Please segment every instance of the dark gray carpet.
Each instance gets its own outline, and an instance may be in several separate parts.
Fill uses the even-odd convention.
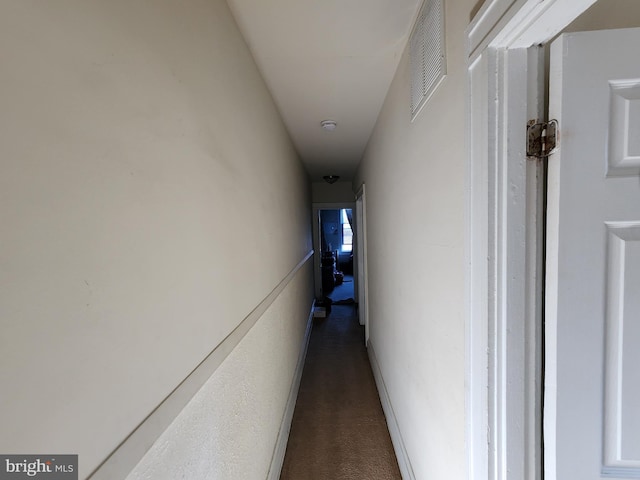
[[[281,476],[281,480],[402,479],[400,474],[364,344],[364,330],[357,322],[354,306],[334,306],[328,318],[315,320],[298,396]]]

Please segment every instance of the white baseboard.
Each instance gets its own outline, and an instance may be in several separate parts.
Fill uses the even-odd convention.
[[[292,421],[297,399],[300,384],[306,357],[313,322],[313,313],[315,305],[314,300],[308,319],[304,338],[293,379],[287,403],[280,427],[279,432],[267,477],[268,480],[278,480],[280,477],[285,455]]]
[[[403,480],[415,480],[415,477],[408,454],[406,450],[393,408],[386,387],[374,350],[373,345],[369,339],[367,346],[368,354],[383,409],[394,449]]]

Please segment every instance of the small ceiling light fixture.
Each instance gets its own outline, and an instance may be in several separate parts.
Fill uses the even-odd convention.
[[[335,130],[337,126],[337,122],[332,120],[322,120],[321,123],[322,128],[327,131],[333,131]]]
[[[323,178],[327,183],[332,184],[338,181],[340,177],[337,175],[325,175],[327,176],[323,176]]]

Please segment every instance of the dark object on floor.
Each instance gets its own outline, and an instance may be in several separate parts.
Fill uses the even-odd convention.
[[[332,299],[328,297],[324,297],[324,298],[320,300],[316,300],[315,305],[317,307],[324,307],[326,312],[327,317],[331,312],[331,307],[333,303]]]
[[[295,410],[280,480],[400,480],[401,476],[391,442],[364,343],[364,330],[358,323],[353,306],[334,305],[333,315],[324,322],[314,324]]]
[[[337,286],[342,284],[344,280],[344,275],[342,272],[338,271],[334,273],[335,281],[335,285]]]

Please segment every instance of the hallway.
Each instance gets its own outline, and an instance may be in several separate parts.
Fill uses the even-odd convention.
[[[333,305],[331,314],[325,319],[316,319],[313,328],[294,415],[281,476],[281,480],[310,479],[365,479],[372,480],[401,478],[363,340],[364,330],[358,323],[353,306]]]
[[[302,475],[288,457],[284,472],[290,478],[382,478],[446,479],[459,480],[465,477],[465,238],[467,26],[477,0],[443,0],[447,75],[419,115],[412,116],[410,35],[422,1],[289,2],[244,0],[128,1],[124,0],[66,1],[7,0],[0,5],[2,127],[0,131],[0,218],[3,230],[0,258],[0,378],[4,386],[0,448],[3,452],[77,454],[79,480],[278,479],[293,415],[295,419],[288,448],[312,471]],[[352,204],[363,229],[350,240],[362,243],[366,268],[361,274],[369,338],[366,351],[350,305],[334,305],[331,316],[315,325],[305,374],[294,414],[313,314],[315,268],[321,249],[313,246],[314,208],[337,208]],[[298,444],[298,421],[312,413],[320,415],[303,428],[313,443]],[[390,453],[368,456],[377,437]],[[336,290],[329,295],[336,301],[353,297]],[[390,450],[389,431],[399,465]],[[283,82],[270,81],[274,71]]]

